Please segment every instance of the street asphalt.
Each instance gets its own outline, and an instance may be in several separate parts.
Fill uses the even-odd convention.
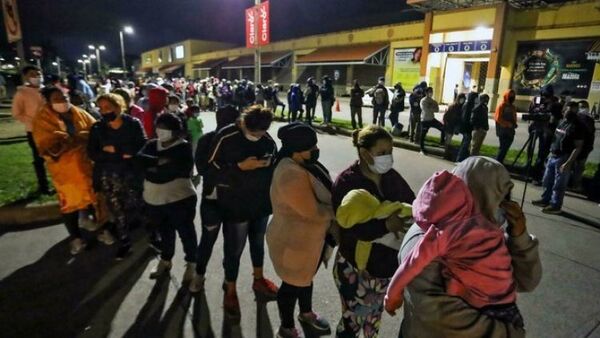
[[[75,258],[69,255],[67,232],[63,225],[32,227],[0,232],[0,289],[0,337],[272,337],[279,325],[276,303],[256,304],[251,288],[251,265],[247,248],[242,258],[238,289],[243,317],[239,323],[223,315],[221,284],[223,280],[222,259],[224,242],[219,238],[208,268],[205,296],[191,297],[181,283],[184,267],[183,255],[179,241],[170,278],[156,282],[147,277],[158,259],[146,249],[143,231],[136,231],[137,241],[132,255],[122,262],[113,261],[116,246],[106,247],[97,244]],[[528,186],[525,207],[529,231],[539,238],[543,272],[542,282],[533,293],[519,295],[517,302],[524,316],[529,337],[600,337],[600,206],[572,195],[566,196],[563,216],[548,216],[529,203],[541,193],[540,187]],[[450,162],[401,149],[394,149],[395,168],[406,178],[415,193],[433,172],[454,167]],[[335,327],[340,317],[340,304],[331,269],[320,268],[314,280],[313,306]],[[357,155],[348,137],[322,134],[319,138],[321,160],[335,177],[355,160]],[[380,337],[397,337],[402,312],[394,318],[384,315]],[[206,132],[215,127],[214,114],[205,113],[204,117]],[[265,266],[266,275],[279,283],[266,253]],[[522,182],[516,182],[512,197],[520,199],[524,187]],[[270,133],[275,137],[279,124],[275,124]],[[195,226],[200,235],[201,228],[198,215]]]

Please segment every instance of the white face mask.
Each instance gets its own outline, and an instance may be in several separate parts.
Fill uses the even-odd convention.
[[[587,108],[581,108],[580,110],[579,108],[579,113],[581,114],[590,115],[589,109]]]
[[[393,166],[393,156],[390,154],[386,155],[375,156],[371,155],[374,161],[373,165],[369,164],[368,166],[371,171],[378,174],[384,174],[391,170]]]
[[[52,105],[52,109],[57,112],[62,114],[68,112],[70,108],[70,103],[66,102],[64,103],[53,103]]]
[[[173,132],[170,130],[158,128],[156,130],[157,137],[160,142],[166,142],[170,141],[173,137]]]
[[[179,105],[175,104],[169,104],[168,106],[168,110],[172,112],[174,112],[178,111],[179,107]]]
[[[32,85],[38,87],[43,83],[43,81],[42,77],[32,77],[34,78],[30,78],[28,82]]]
[[[256,137],[256,136],[245,133],[244,136],[245,134],[246,139],[252,142],[256,142],[260,140],[262,138],[260,137]]]

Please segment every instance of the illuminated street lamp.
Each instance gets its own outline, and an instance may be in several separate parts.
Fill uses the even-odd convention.
[[[124,26],[122,30],[119,32],[121,48],[122,66],[124,72],[126,72],[125,49],[124,44],[124,33],[132,35],[134,32],[133,28],[130,26]]]
[[[97,63],[98,73],[101,74],[101,60],[100,51],[105,51],[106,49],[107,48],[103,45],[96,46],[94,45],[90,45],[87,47],[91,50],[95,51],[95,58]]]

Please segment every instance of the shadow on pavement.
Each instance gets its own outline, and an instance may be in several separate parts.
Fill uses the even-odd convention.
[[[597,222],[593,220],[562,210],[561,216],[563,216],[566,218],[585,224],[600,230],[600,223]]]
[[[202,338],[214,338],[215,336],[211,325],[210,312],[207,301],[205,292],[203,290],[199,295],[195,297],[193,309],[192,320],[192,325],[195,337]]]
[[[256,336],[259,338],[272,338],[274,335],[272,327],[267,309],[267,303],[261,302],[256,302],[257,308],[257,315]]]
[[[138,314],[134,322],[124,335],[124,337],[148,337],[153,335],[160,330],[160,319],[165,306],[169,288],[169,275],[165,275],[157,280],[146,301],[146,302]]]
[[[184,327],[187,316],[188,310],[191,304],[192,297],[188,290],[187,286],[181,286],[161,322],[161,328],[159,332],[161,332],[163,337],[184,337]],[[142,337],[148,337],[148,335],[143,335]]]

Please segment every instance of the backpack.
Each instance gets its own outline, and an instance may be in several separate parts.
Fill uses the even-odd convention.
[[[381,88],[377,88],[374,93],[374,102],[378,105],[383,105],[385,102],[385,89]]]

